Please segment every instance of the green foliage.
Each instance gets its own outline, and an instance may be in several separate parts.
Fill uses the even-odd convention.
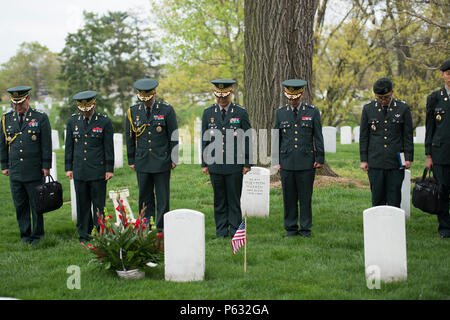
[[[37,42],[23,42],[20,46],[16,54],[5,63],[1,65],[0,72],[0,95],[4,100],[8,100],[6,89],[12,87],[20,85],[29,85],[34,89],[32,91],[34,98],[39,99],[41,95],[49,93],[55,96],[57,94],[56,90],[58,85],[57,80],[60,66],[57,55],[49,50],[47,47],[42,45]]]
[[[186,117],[187,121],[192,123],[196,116],[201,116],[204,107],[214,102],[210,80],[217,78],[231,78],[237,81],[235,97],[236,102],[242,98],[244,46],[244,0],[227,1],[191,0],[164,0],[162,1],[152,1],[153,17],[158,26],[163,32],[163,41],[165,56],[171,63],[166,64],[163,71],[158,93],[167,101],[174,106],[177,112],[187,112],[192,116]],[[178,125],[184,125],[183,121]]]
[[[353,124],[359,123],[362,105],[373,99],[372,84],[379,78],[385,76],[390,77],[394,84],[394,96],[407,102],[412,108],[414,126],[423,125],[425,117],[425,97],[442,84],[439,78],[440,72],[436,70],[449,54],[447,18],[445,1],[409,1],[401,0],[377,1],[361,1],[347,0],[349,6],[343,19],[332,24],[317,24],[315,34],[316,55],[314,59],[314,68],[315,104],[321,109],[323,124],[334,126],[346,123]]]
[[[146,76],[151,77],[157,77],[158,69],[152,65],[159,55],[155,43],[151,41],[151,34],[149,29],[145,27],[142,21],[134,15],[126,12],[109,12],[102,16],[92,13],[84,12],[85,25],[75,33],[70,33],[66,38],[66,44],[61,54],[61,80],[65,83],[61,89],[63,95],[72,101],[72,96],[79,91],[90,90],[98,90],[97,104],[101,112],[106,112],[112,117],[116,108],[121,108],[124,112],[130,105],[134,94],[133,83],[138,79]],[[124,117],[117,121],[113,121],[115,131],[123,131]],[[67,119],[75,109],[68,108],[61,111],[61,119]]]

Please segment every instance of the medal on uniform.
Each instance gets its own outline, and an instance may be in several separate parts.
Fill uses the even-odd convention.
[[[436,119],[439,123],[440,122],[442,118],[440,114],[439,113],[436,117]]]
[[[33,134],[31,137],[32,141],[36,141],[37,140],[37,136]]]
[[[373,123],[371,127],[373,131],[376,131],[376,127]]]
[[[78,127],[79,126],[75,125],[75,131],[78,131]]]
[[[214,123],[215,119],[213,116],[211,119],[210,117],[210,122],[213,123]]]
[[[156,129],[156,130],[158,133],[162,132],[162,127],[161,126],[157,126]]]

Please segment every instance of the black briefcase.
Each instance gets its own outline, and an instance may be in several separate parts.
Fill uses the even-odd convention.
[[[49,174],[49,182],[46,182],[46,177],[43,178],[43,183],[35,187],[35,192],[34,197],[37,214],[42,214],[48,212],[58,209],[63,205],[63,194],[62,185],[58,181],[54,181],[53,177]]]
[[[416,181],[413,189],[412,196],[412,204],[417,208],[427,213],[431,214],[435,214],[448,213],[448,191],[445,185],[439,184],[432,174],[432,168],[429,172],[425,167],[423,175],[421,180]]]

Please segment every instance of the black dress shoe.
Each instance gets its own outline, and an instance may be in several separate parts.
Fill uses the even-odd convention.
[[[303,237],[308,238],[312,237],[311,236],[311,232],[299,231],[298,234]]]
[[[294,237],[299,235],[298,232],[289,232],[287,233],[286,233],[285,237],[287,238]]]

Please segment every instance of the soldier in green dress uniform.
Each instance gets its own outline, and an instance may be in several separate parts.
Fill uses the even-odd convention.
[[[103,214],[105,205],[107,181],[113,177],[114,167],[113,127],[110,118],[104,114],[96,113],[96,101],[97,91],[84,91],[75,94],[73,98],[77,104],[79,111],[68,119],[66,129],[65,154],[65,167],[66,175],[69,179],[73,179],[76,193],[77,215],[77,229],[80,242],[90,242],[90,235],[94,226],[99,228],[97,213]]]
[[[44,221],[43,216],[35,212],[34,193],[34,188],[41,183],[43,176],[49,175],[52,162],[51,128],[47,115],[33,109],[29,106],[31,97],[30,92],[32,88],[28,86],[19,86],[7,90],[14,110],[6,113],[2,116],[2,129],[0,135],[0,152],[2,173],[10,178],[10,185],[22,242],[37,244],[44,235]],[[30,207],[32,219],[33,225],[30,219]]]
[[[242,216],[240,200],[242,188],[243,175],[251,170],[250,161],[250,147],[251,139],[249,135],[251,127],[246,109],[239,105],[231,102],[235,80],[217,79],[210,82],[215,86],[214,93],[217,103],[205,108],[202,118],[202,169],[204,173],[210,176],[214,194],[214,216],[216,227],[216,234],[217,238],[233,237],[242,221]]]
[[[150,222],[150,217],[155,217],[155,207],[156,209],[156,226],[159,232],[163,231],[163,215],[170,210],[170,182],[171,170],[175,168],[178,161],[178,148],[174,148],[178,145],[178,128],[175,110],[172,106],[164,102],[156,102],[156,89],[158,82],[153,79],[144,78],[136,81],[133,86],[137,91],[139,103],[130,107],[127,112],[126,127],[125,132],[129,167],[136,171],[139,191],[139,210],[146,206],[144,217]]]
[[[287,237],[296,236],[310,237],[312,222],[312,208],[311,204],[316,168],[320,168],[324,162],[324,147],[319,110],[314,106],[303,102],[304,88],[307,84],[306,80],[291,79],[283,82],[284,94],[288,100],[288,104],[280,107],[276,111],[274,128],[278,133],[278,141],[274,141],[277,137],[272,137],[274,143],[278,142],[278,149],[272,149],[273,158],[272,163],[275,169],[280,170],[283,192],[284,214],[284,226]],[[300,230],[298,225],[299,217],[299,203],[300,205]]]
[[[449,191],[450,189],[450,98],[450,60],[447,60],[440,66],[441,76],[444,81],[444,86],[440,89],[432,93],[427,97],[426,112],[426,134],[425,143],[426,165],[428,169],[433,169],[433,173],[438,182],[445,185]],[[448,196],[447,198],[446,213],[438,215],[438,232],[442,238],[450,238],[450,214],[448,214]]]
[[[374,84],[373,89],[376,99],[363,106],[360,127],[360,154],[361,168],[368,173],[372,197],[372,206],[388,205],[400,208],[401,200],[401,188],[404,177],[404,170],[410,168],[414,153],[412,120],[410,107],[403,101],[393,98],[393,85],[389,78],[380,78]]]

